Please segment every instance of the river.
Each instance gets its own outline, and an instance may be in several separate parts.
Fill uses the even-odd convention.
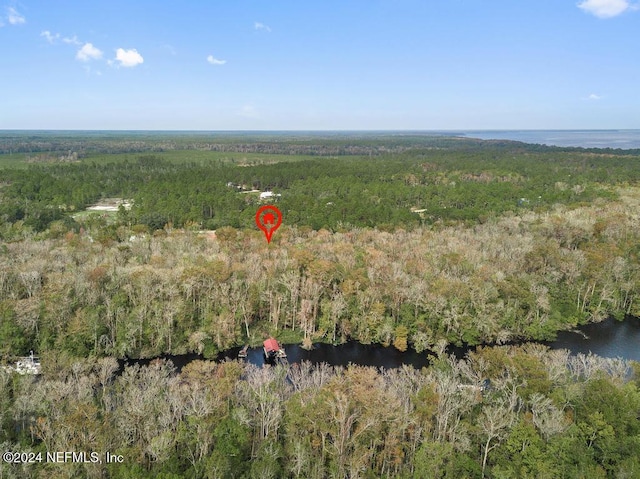
[[[572,332],[561,332],[555,341],[546,343],[551,349],[568,349],[574,354],[582,353],[587,354],[591,352],[600,356],[612,358],[622,358],[626,360],[640,361],[640,318],[629,318],[621,322],[610,318],[602,322],[590,324],[579,328],[580,334]]]
[[[556,341],[542,343],[553,349],[568,349],[573,354],[581,353],[585,354],[592,353],[606,357],[640,361],[640,319],[630,318],[620,322],[610,318],[601,322],[580,327],[577,332],[564,331],[559,333]],[[412,348],[403,353],[392,347],[386,347],[379,345],[364,345],[353,341],[335,346],[328,344],[315,344],[313,350],[304,350],[298,345],[285,345],[289,363],[293,363],[305,360],[315,363],[325,362],[332,365],[345,366],[351,363],[368,366],[395,368],[407,363],[417,368],[429,366],[428,352],[418,353]],[[263,364],[262,348],[249,348],[247,360],[254,364]],[[470,348],[453,348],[449,351],[462,358]],[[222,354],[221,357],[237,357],[238,347]]]
[[[617,321],[611,318],[599,323],[579,327],[578,332],[560,331],[556,340],[543,343],[552,349],[567,349],[573,354],[581,353],[585,354],[592,353],[606,357],[640,361],[640,318],[629,318],[623,321]],[[349,363],[382,368],[396,368],[406,364],[418,368],[429,366],[428,350],[419,354],[411,348],[405,352],[401,352],[393,347],[386,347],[379,345],[365,345],[351,341],[337,346],[321,343],[314,344],[312,350],[306,350],[295,344],[285,345],[289,364],[304,361],[315,363],[323,362],[336,366],[347,366]],[[175,367],[179,370],[191,361],[204,358],[196,354],[168,355],[162,358],[172,360]],[[264,364],[262,347],[248,349],[246,361],[256,365]],[[220,354],[217,360],[236,359],[241,348],[233,348]],[[449,351],[461,358],[470,348],[453,348]],[[148,365],[153,359],[128,360],[129,364],[136,363],[142,365]]]

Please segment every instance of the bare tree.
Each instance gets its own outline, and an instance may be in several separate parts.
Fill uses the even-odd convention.
[[[482,475],[484,478],[489,453],[499,445],[501,440],[505,437],[508,428],[514,423],[516,416],[514,412],[505,401],[501,401],[497,403],[487,406],[483,408],[479,424],[482,432],[486,438],[483,448],[482,463]]]

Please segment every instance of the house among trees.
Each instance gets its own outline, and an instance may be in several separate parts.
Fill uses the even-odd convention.
[[[284,348],[281,347],[275,338],[271,337],[263,342],[263,348],[265,360],[272,363],[279,361],[286,360],[286,354]]]
[[[259,198],[261,201],[264,200],[272,199],[276,198],[281,197],[281,194],[275,194],[271,191],[265,191],[260,193]]]

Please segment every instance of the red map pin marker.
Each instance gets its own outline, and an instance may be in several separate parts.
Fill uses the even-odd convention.
[[[259,208],[255,216],[257,227],[264,232],[268,243],[270,243],[272,235],[279,227],[282,222],[282,215],[280,211],[277,207],[270,205],[266,205]]]

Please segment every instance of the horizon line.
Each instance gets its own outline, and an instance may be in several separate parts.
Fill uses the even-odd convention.
[[[540,132],[544,131],[573,132],[583,131],[590,132],[640,131],[640,128],[562,128],[558,129],[550,128],[511,128],[507,129],[495,128],[487,128],[429,129],[273,129],[214,129],[210,130],[202,129],[84,129],[26,128],[0,128],[0,132],[166,132],[187,133],[191,132],[202,133],[424,133],[489,132]]]

